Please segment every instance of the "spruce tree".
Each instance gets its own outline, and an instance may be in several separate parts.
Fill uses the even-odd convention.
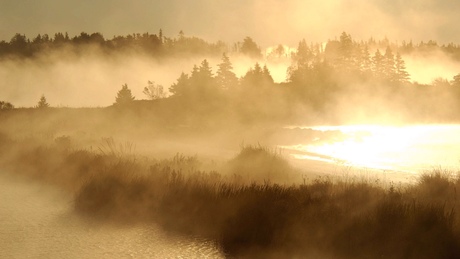
[[[396,75],[397,76],[395,69],[395,63],[394,56],[390,47],[388,46],[386,49],[384,56],[383,67],[383,72],[386,79],[392,81],[397,81]]]
[[[172,85],[171,86],[169,91],[174,95],[172,96],[179,97],[186,96],[189,90],[190,82],[189,76],[183,72],[182,72],[180,76],[177,80],[177,82]]]
[[[228,56],[224,53],[222,57],[222,63],[218,64],[218,67],[216,79],[219,85],[222,89],[229,89],[236,86],[238,83],[238,79],[234,72],[232,71],[233,67]]]
[[[373,58],[372,57],[373,68],[372,70],[375,76],[379,78],[385,77],[384,76],[384,58],[380,51],[377,49]]]
[[[404,61],[401,56],[399,52],[397,52],[395,60],[395,68],[397,77],[397,81],[401,83],[406,83],[409,81],[410,77],[409,73],[406,70],[405,62]]]
[[[127,84],[123,84],[121,89],[117,94],[116,99],[114,104],[117,105],[123,105],[131,103],[135,98],[132,94],[130,89],[128,88]]]
[[[48,108],[50,106],[46,99],[47,98],[43,95],[42,95],[38,103],[37,104],[36,108]]]

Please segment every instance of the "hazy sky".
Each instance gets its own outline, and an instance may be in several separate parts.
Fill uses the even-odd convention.
[[[410,0],[287,0],[90,0],[0,0],[0,40],[9,40],[17,32],[26,34],[31,39],[39,33],[52,35],[56,32],[67,32],[72,36],[83,32],[100,32],[107,38],[111,38],[115,35],[122,35],[147,32],[156,33],[162,28],[166,36],[176,36],[181,29],[188,35],[203,37],[210,41],[223,40],[230,43],[240,41],[246,36],[251,36],[263,47],[280,43],[284,43],[293,45],[303,38],[314,42],[327,40],[339,35],[343,31],[349,32],[356,39],[367,39],[372,36],[379,38],[386,36],[392,40],[425,40],[434,39],[441,43],[460,42],[460,1]]]

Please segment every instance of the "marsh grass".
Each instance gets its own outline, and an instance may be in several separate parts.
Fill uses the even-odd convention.
[[[441,170],[428,172],[422,175],[417,183],[401,187],[392,185],[388,188],[370,181],[335,179],[325,177],[290,185],[276,181],[277,177],[295,173],[281,156],[265,148],[256,146],[244,147],[228,164],[230,174],[220,174],[215,171],[204,171],[198,157],[189,157],[178,154],[170,159],[158,160],[133,159],[130,152],[119,152],[117,144],[111,143],[106,152],[97,152],[59,148],[59,142],[45,147],[29,140],[25,143],[0,136],[0,143],[8,143],[9,148],[0,150],[1,166],[63,187],[75,193],[75,210],[84,217],[102,222],[109,220],[120,223],[153,222],[168,230],[215,240],[229,257],[266,258],[460,258],[460,232],[456,189],[460,182],[456,174]],[[254,173],[258,178],[244,179]],[[236,177],[239,171],[243,176]]]
[[[240,152],[232,159],[228,163],[226,170],[231,174],[242,176],[246,182],[254,182],[263,183],[271,181],[278,183],[285,183],[292,182],[295,177],[295,171],[281,154],[281,150],[272,150],[259,144],[260,145],[250,145],[242,146]]]

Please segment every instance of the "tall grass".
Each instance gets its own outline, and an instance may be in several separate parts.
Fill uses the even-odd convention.
[[[1,143],[7,141],[11,150],[0,150],[1,164],[15,170],[67,188],[75,193],[75,210],[85,217],[100,220],[111,220],[122,223],[154,222],[168,230],[215,239],[227,255],[246,258],[454,258],[460,258],[460,235],[458,221],[457,187],[460,183],[455,173],[449,175],[442,171],[433,171],[422,175],[418,183],[399,188],[387,188],[365,181],[348,181],[319,178],[309,183],[283,184],[283,177],[296,173],[280,155],[265,148],[254,146],[244,147],[228,164],[223,174],[213,171],[204,171],[197,157],[186,157],[179,154],[168,160],[142,160],[120,155],[114,142],[105,152],[96,152],[58,148],[58,143],[45,147],[30,142],[22,143],[2,137]]]

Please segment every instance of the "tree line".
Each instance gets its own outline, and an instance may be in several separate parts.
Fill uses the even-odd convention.
[[[8,41],[4,40],[0,41],[0,58],[9,56],[32,57],[44,52],[59,49],[63,47],[73,48],[76,51],[84,51],[84,48],[89,45],[94,45],[109,53],[128,50],[135,50],[143,52],[156,57],[175,55],[219,55],[224,52],[240,53],[253,58],[262,58],[263,54],[259,45],[250,37],[245,37],[242,41],[230,44],[219,41],[212,43],[200,38],[192,36],[188,36],[181,30],[176,37],[166,37],[161,29],[156,34],[148,33],[135,33],[123,36],[119,35],[114,36],[110,39],[104,37],[100,32],[90,33],[82,32],[78,35],[72,37],[67,33],[58,32],[53,35],[43,34],[39,34],[34,37],[30,38],[23,34],[17,33]],[[371,38],[367,40],[355,41],[350,42],[351,36],[344,32],[340,37],[340,39],[328,40],[328,44],[332,49],[339,42],[347,41],[356,45],[365,46],[369,49],[385,49],[389,47],[396,53],[404,55],[416,52],[426,53],[440,51],[447,54],[452,58],[460,61],[460,45],[454,43],[440,44],[432,40],[425,42],[413,43],[413,41],[392,42],[386,38],[379,40]],[[276,48],[272,49],[269,53],[265,53],[268,58],[287,56],[291,55],[280,43]],[[310,44],[313,49],[321,49],[321,44]]]
[[[188,112],[203,113],[225,109],[230,109],[229,113],[237,113],[242,117],[248,120],[267,119],[286,116],[290,109],[300,105],[307,107],[316,112],[327,112],[338,96],[351,96],[357,93],[370,96],[383,93],[382,98],[399,99],[402,104],[411,107],[404,107],[412,110],[423,109],[433,104],[427,101],[428,97],[442,96],[442,92],[450,92],[460,100],[460,74],[454,77],[452,81],[445,80],[431,85],[421,85],[410,81],[410,74],[407,72],[405,62],[398,50],[393,48],[389,45],[382,49],[373,49],[366,43],[354,41],[350,35],[344,32],[339,39],[329,41],[326,45],[314,44],[307,44],[305,40],[300,41],[296,50],[290,55],[291,63],[287,71],[287,77],[285,82],[275,83],[268,66],[257,62],[239,79],[233,71],[233,66],[228,55],[224,53],[220,62],[216,67],[215,73],[206,58],[200,64],[194,65],[189,73],[182,72],[175,82],[169,88],[169,97],[162,86],[151,81],[144,91],[149,99],[159,99],[167,97],[188,108]],[[130,93],[126,100],[134,101]],[[358,106],[358,103],[350,103],[350,106]]]
[[[206,41],[200,38],[191,36],[186,36],[183,31],[180,31],[177,37],[165,37],[161,29],[158,34],[144,33],[136,33],[124,36],[115,36],[111,39],[104,38],[102,34],[97,32],[91,34],[84,32],[71,38],[67,33],[58,32],[51,36],[47,34],[40,34],[30,39],[23,34],[17,33],[12,37],[10,41],[0,41],[0,58],[9,57],[33,57],[45,52],[61,49],[65,47],[78,53],[85,50],[88,46],[96,46],[108,54],[121,51],[137,51],[155,57],[182,55],[219,55],[224,52],[238,52],[253,57],[262,57],[262,53],[260,48],[251,37],[244,38],[242,42],[238,42],[229,47],[226,43],[219,41],[212,43]]]
[[[366,42],[353,40],[350,34],[343,32],[338,39],[330,40],[324,44],[308,44],[306,40],[301,40],[295,50],[290,52],[281,45],[273,49],[271,54],[262,59],[261,48],[249,37],[234,46],[237,51],[256,58],[252,67],[241,77],[237,77],[233,70],[233,65],[230,59],[234,53],[221,52],[222,58],[214,72],[207,59],[193,66],[190,72],[182,72],[174,83],[166,88],[152,80],[142,90],[148,100],[167,99],[171,100],[178,106],[187,107],[186,112],[198,114],[217,113],[223,114],[227,113],[236,114],[246,120],[255,120],[261,118],[285,117],[289,111],[299,105],[310,108],[309,110],[321,113],[327,111],[338,97],[357,95],[370,96],[381,94],[382,98],[397,99],[402,103],[411,105],[408,109],[425,109],[431,105],[430,100],[437,96],[444,98],[446,92],[460,100],[460,73],[451,80],[443,79],[436,80],[430,85],[422,85],[411,81],[402,54],[404,45],[399,46],[389,43],[378,48],[382,42],[370,41]],[[261,63],[272,58],[289,58],[291,63],[287,70],[286,81],[279,83],[275,83],[268,66]],[[126,83],[117,94],[115,104],[118,106],[136,101]],[[181,33],[173,42],[184,40],[185,36]],[[161,36],[162,45],[172,40]],[[62,35],[64,39],[75,41],[65,35]],[[360,104],[351,102],[350,106]]]

